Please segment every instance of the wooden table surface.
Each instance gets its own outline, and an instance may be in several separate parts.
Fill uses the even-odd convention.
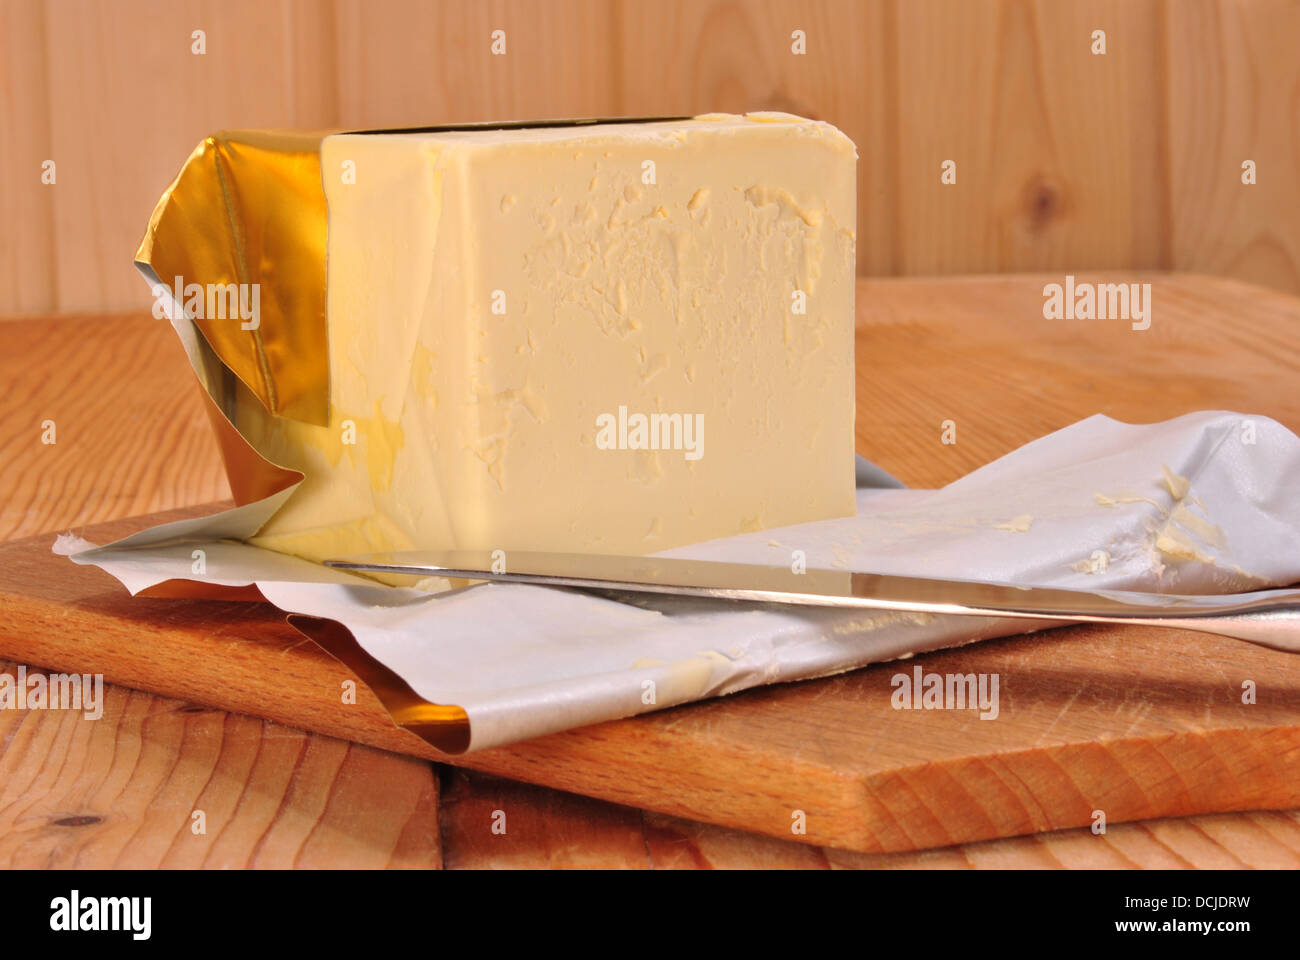
[[[1219,815],[1112,825],[1104,838],[1081,829],[904,854],[867,855],[805,846],[457,770],[257,720],[112,687],[101,724],[54,712],[0,711],[0,864],[15,866],[618,866],[622,867],[1203,866],[1300,866],[1300,812]],[[1206,407],[1264,413],[1300,428],[1300,398],[1295,397],[1300,300],[1233,282],[1197,276],[1152,275],[1156,310],[1151,331],[1134,332],[1118,321],[1047,322],[1041,316],[1043,283],[1060,277],[994,277],[915,281],[863,281],[859,293],[859,449],[914,487],[941,485],[1039,435],[1095,412],[1146,422]],[[168,325],[139,315],[0,320],[6,344],[0,374],[9,388],[0,397],[0,534],[7,539],[220,499],[228,493],[192,375]],[[1150,376],[1169,341],[1199,357],[1194,368]],[[189,817],[201,809],[222,827],[196,836]],[[948,418],[958,422],[959,443],[939,445],[939,424]],[[1132,387],[1088,390],[1088,369],[1106,370],[1102,380]],[[505,837],[490,830],[497,810],[508,814]],[[1206,329],[1215,331],[1216,349],[1195,350]],[[55,421],[57,443],[41,443],[45,420]]]

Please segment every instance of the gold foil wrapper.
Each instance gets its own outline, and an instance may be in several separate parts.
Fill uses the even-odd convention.
[[[321,180],[319,153],[323,132],[232,131],[212,135],[199,144],[157,204],[135,258],[138,266],[151,268],[162,284],[257,284],[261,309],[255,329],[245,330],[239,318],[192,317],[217,357],[271,413],[320,425],[328,424],[329,373],[325,307],[327,212]]]
[[[242,330],[240,318],[191,317],[211,352],[272,414],[324,425],[329,422],[329,371],[326,320],[326,272],[327,212],[318,152],[325,132],[234,132],[216,133],[199,144],[157,204],[135,258],[138,268],[172,290],[176,284],[259,284],[260,311],[256,330]],[[402,680],[365,653],[342,624],[293,615],[287,621],[354,672],[373,691],[395,722],[445,753],[463,753],[469,742],[469,722],[462,708],[427,703]],[[241,505],[263,499],[302,479],[300,474],[265,461],[236,429],[222,406],[231,390],[204,391],[205,406],[218,441],[235,502]],[[141,592],[146,596],[265,601],[257,586],[229,587],[194,581],[169,580]],[[211,371],[199,378],[216,387]]]

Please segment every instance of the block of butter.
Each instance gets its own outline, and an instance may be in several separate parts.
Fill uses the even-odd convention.
[[[328,212],[326,311],[330,416],[324,425],[274,415],[246,389],[237,396],[234,425],[264,457],[304,473],[303,483],[252,542],[312,560],[369,551],[426,548],[553,550],[644,554],[691,542],[853,513],[855,147],[833,126],[779,113],[648,122],[329,135],[320,142],[320,166]]]

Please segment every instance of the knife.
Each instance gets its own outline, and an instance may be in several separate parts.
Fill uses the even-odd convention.
[[[1300,652],[1300,589],[1287,589],[1216,595],[1177,595],[1114,590],[1091,591],[1050,587],[1035,587],[957,579],[921,578],[817,568],[799,572],[787,567],[689,559],[520,551],[418,551],[374,554],[327,560],[325,566],[355,572],[426,576],[771,603],[1048,621],[1132,624],[1206,632],[1291,652]]]

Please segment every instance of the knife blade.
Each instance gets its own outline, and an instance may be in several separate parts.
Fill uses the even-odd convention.
[[[326,560],[325,566],[348,571],[438,577],[757,602],[1046,621],[1133,624],[1207,632],[1291,652],[1300,652],[1300,590],[1286,589],[1215,595],[1182,595],[1110,590],[1091,591],[957,579],[912,577],[823,568],[806,569],[692,559],[520,551],[417,551],[365,555]]]

